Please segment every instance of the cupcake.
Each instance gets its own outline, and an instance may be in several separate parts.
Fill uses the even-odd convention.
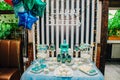
[[[49,73],[49,69],[45,68],[47,69],[44,69],[44,73],[47,74]]]
[[[54,71],[54,66],[49,66],[49,70],[51,71]]]
[[[77,65],[73,65],[72,68],[74,70],[78,69],[77,68]]]

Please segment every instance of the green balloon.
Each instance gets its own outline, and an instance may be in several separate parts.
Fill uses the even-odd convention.
[[[33,15],[42,17],[43,13],[44,15],[45,6],[46,8],[46,3],[41,1],[42,0],[35,0],[35,5],[34,5],[32,10],[31,11],[31,12]]]
[[[29,11],[30,9],[31,11],[33,7],[36,1],[37,0],[23,0],[24,5],[25,9]]]

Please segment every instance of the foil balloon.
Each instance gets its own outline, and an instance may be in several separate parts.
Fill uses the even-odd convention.
[[[18,13],[19,19],[19,21],[18,26],[22,26],[26,27],[26,23],[28,15],[28,13],[26,12],[20,12]]]
[[[13,5],[15,5],[19,3],[20,2],[22,1],[20,0],[12,0]]]
[[[31,11],[31,12],[33,15],[42,17],[43,13],[44,15],[45,6],[46,8],[46,3],[41,1],[42,0],[34,0],[36,1],[34,6],[32,10]]]
[[[15,4],[13,8],[14,8],[14,12],[16,17],[18,17],[18,12],[25,12],[25,8],[24,7],[23,2],[19,2],[18,4],[13,3]]]
[[[22,26],[27,29],[31,30],[32,29],[32,25],[39,19],[33,16],[29,13],[25,12],[20,12],[18,13],[19,19],[19,21],[18,26]]]
[[[4,0],[6,3],[12,6],[13,6],[12,0]]]
[[[28,10],[28,11],[32,9],[35,3],[35,0],[23,0],[24,5],[26,10]]]
[[[30,30],[32,29],[32,25],[39,19],[33,16],[29,13],[28,16],[26,24],[27,22],[27,29],[31,29]]]

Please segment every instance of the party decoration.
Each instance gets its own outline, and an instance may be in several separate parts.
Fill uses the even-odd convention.
[[[57,57],[57,62],[60,62],[61,60],[61,54],[58,54]]]
[[[50,50],[53,51],[55,51],[55,45],[52,43],[50,46]]]
[[[13,5],[15,5],[19,3],[20,2],[22,1],[20,0],[12,0]]]
[[[25,12],[25,9],[23,5],[23,2],[19,2],[18,4],[14,5],[14,12],[16,17],[18,17],[18,12]],[[17,3],[17,2],[16,1],[16,3]],[[14,2],[14,4],[15,4],[15,3]]]
[[[38,50],[37,57],[39,59],[46,59],[47,57],[47,51],[48,47],[49,46],[45,45],[39,44],[41,45],[37,45],[37,52]]]
[[[64,77],[63,80],[65,77],[65,79],[70,80],[73,75],[73,70],[71,69],[72,68],[64,64],[59,65],[61,66],[56,67],[55,72],[54,70],[54,75],[57,77]],[[68,79],[68,77],[69,77],[69,78]],[[62,80],[62,79],[61,79],[61,80]]]
[[[34,23],[39,19],[33,16],[29,13],[27,20],[27,28],[31,30],[32,28],[33,23]]]
[[[35,73],[39,73],[43,71],[45,68],[46,70],[47,65],[45,64],[45,60],[43,59],[36,59],[38,60],[34,60],[34,65],[31,70],[30,72]]]
[[[33,15],[42,17],[43,14],[46,6],[46,3],[41,1],[42,0],[34,0],[36,1],[34,7],[33,5],[33,10],[32,8],[31,12]]]
[[[25,26],[26,27],[26,25],[25,25],[27,20],[28,15],[27,12],[19,12],[18,14],[19,18],[19,22],[18,25],[21,26]]]
[[[74,47],[74,51],[79,51],[79,45],[77,43]]]
[[[79,49],[82,51],[89,51],[90,49],[91,47],[92,49],[92,45],[85,43],[82,44],[81,43]]]
[[[67,63],[65,62],[70,63],[72,59],[71,54],[70,56],[67,52],[67,54],[58,54],[57,57],[57,62],[58,62]]]
[[[40,0],[6,0],[6,2],[12,5],[13,5],[14,11],[16,18],[19,16],[19,21],[18,26],[23,26],[23,27],[31,30],[32,28],[33,23],[34,23],[39,19],[33,16],[41,16],[41,18],[44,12],[45,6],[46,8],[46,3],[45,3]]]
[[[32,9],[34,5],[36,0],[23,0],[24,5],[26,10],[28,10],[28,11]]]
[[[6,3],[12,6],[13,6],[12,0],[4,0]]]
[[[66,55],[65,54],[61,54],[61,59],[62,57],[61,62],[64,63],[66,62]]]
[[[17,25],[22,26],[23,26],[23,27],[31,30],[32,28],[33,23],[34,23],[39,19],[33,16],[29,13],[25,12],[20,12],[18,13],[19,19],[19,24]]]
[[[66,40],[64,40],[64,41],[60,46],[61,51],[59,52],[63,53],[61,54],[68,53],[68,50],[69,46],[66,42]]]
[[[82,64],[84,65],[80,65],[79,68],[79,70],[83,72],[88,75],[93,76],[97,74],[98,74],[98,70],[97,72],[94,67],[90,65]]]

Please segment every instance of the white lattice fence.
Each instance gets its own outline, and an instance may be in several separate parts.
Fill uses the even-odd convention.
[[[45,44],[49,45],[51,44],[55,44],[56,48],[56,52],[59,52],[59,48],[61,43],[63,43],[63,40],[67,40],[66,41],[69,45],[70,50],[73,51],[73,48],[75,44],[79,44],[86,43],[93,45],[96,41],[95,41],[96,39],[95,34],[97,22],[97,17],[96,19],[97,13],[97,7],[98,0],[42,0],[45,1],[47,3],[46,10],[44,15],[41,19],[40,17],[40,25],[38,20],[37,25],[37,44]],[[93,55],[93,52],[94,48],[92,48],[91,51],[91,55]],[[35,46],[35,41],[34,44]],[[35,55],[35,50],[34,53]]]

